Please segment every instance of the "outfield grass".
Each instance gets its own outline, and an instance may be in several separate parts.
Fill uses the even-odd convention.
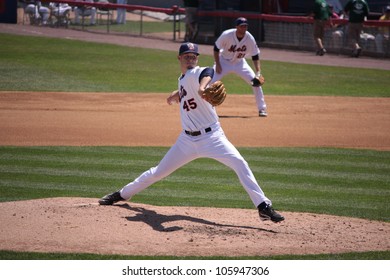
[[[0,91],[8,90],[15,91],[49,91],[102,92],[163,92],[168,93],[177,87],[177,78],[179,74],[179,66],[176,57],[178,51],[164,51],[78,41],[73,40],[0,34]],[[268,81],[263,90],[270,95],[323,95],[346,96],[384,97],[390,97],[390,71],[370,69],[363,69],[266,61],[262,61],[262,70]],[[252,94],[251,90],[241,79],[234,75],[230,75],[223,80],[229,92],[241,94]],[[211,55],[202,55],[200,59],[200,66],[210,66],[214,63]],[[210,54],[213,49],[210,45]]]

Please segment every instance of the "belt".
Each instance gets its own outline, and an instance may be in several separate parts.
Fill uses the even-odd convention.
[[[189,131],[185,130],[185,132],[187,135],[194,136],[198,136],[202,134],[202,132],[200,131]],[[212,131],[211,127],[209,127],[205,129],[205,133],[211,132]]]

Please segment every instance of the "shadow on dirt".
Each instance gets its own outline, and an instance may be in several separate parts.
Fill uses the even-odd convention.
[[[226,119],[231,118],[244,118],[242,119],[249,118],[253,118],[253,116],[233,116],[223,115],[219,115],[219,118],[228,118]]]
[[[187,215],[166,215],[160,214],[153,210],[148,210],[144,208],[140,207],[133,207],[128,204],[118,204],[114,206],[116,206],[127,209],[131,211],[136,212],[135,216],[129,216],[125,217],[128,221],[137,222],[143,222],[147,224],[155,230],[162,232],[172,232],[184,229],[179,226],[164,227],[164,223],[172,222],[177,221],[187,221],[200,224],[217,227],[227,228],[249,229],[254,230],[263,231],[276,234],[277,232],[270,230],[248,226],[241,226],[217,223],[203,219],[189,216]]]

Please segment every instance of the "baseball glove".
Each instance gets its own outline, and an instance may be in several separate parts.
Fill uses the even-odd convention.
[[[252,85],[253,87],[257,87],[262,86],[265,82],[265,80],[263,76],[261,75],[258,77],[254,77],[256,78],[252,79]]]
[[[226,90],[223,83],[220,81],[216,81],[203,91],[203,98],[211,104],[211,105],[216,106],[221,105],[224,101],[226,97]]]

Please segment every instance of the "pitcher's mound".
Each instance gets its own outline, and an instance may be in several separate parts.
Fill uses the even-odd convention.
[[[68,252],[154,256],[259,256],[289,254],[311,254],[390,250],[388,239],[390,235],[390,223],[353,218],[314,214],[281,212],[287,218],[283,223],[261,222],[256,210],[196,207],[163,207],[126,202],[111,206],[98,206],[97,199],[87,198],[54,198],[0,203],[0,245],[0,250],[44,252]]]

